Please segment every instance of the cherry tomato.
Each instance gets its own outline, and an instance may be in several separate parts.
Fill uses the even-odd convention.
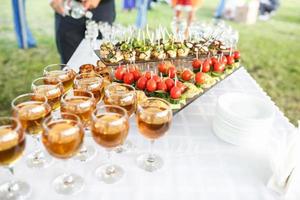
[[[148,72],[145,72],[145,76],[148,80],[151,79],[152,73],[150,71],[146,71]]]
[[[211,64],[212,66],[219,61],[218,60],[216,57],[212,57],[211,60]]]
[[[164,73],[162,74],[167,74],[168,69],[166,64],[163,62],[158,64],[158,68],[159,72]]]
[[[196,84],[204,84],[206,81],[206,74],[202,72],[198,72],[195,77]]]
[[[123,77],[125,73],[126,72],[124,68],[121,67],[119,68],[115,71],[115,78],[119,80],[123,80]]]
[[[226,56],[222,56],[221,59],[220,59],[222,64],[226,65],[227,63],[227,57]]]
[[[238,51],[234,51],[233,56],[235,60],[241,59],[240,58],[240,52]]]
[[[147,87],[146,86],[148,79],[144,76],[143,76],[139,78],[136,85],[138,89],[143,90]]]
[[[231,65],[234,64],[234,57],[229,55],[228,57],[227,55],[227,65]]]
[[[177,81],[175,85],[180,88],[182,93],[186,90],[187,86],[185,86],[182,82],[178,81]]]
[[[224,71],[225,67],[226,66],[222,63],[217,62],[217,63],[214,64],[213,69],[214,72],[222,73]]]
[[[167,87],[166,83],[162,81],[160,82],[158,82],[157,85],[157,90],[166,91],[167,91],[168,88]]]
[[[136,70],[132,72],[133,76],[134,76],[134,80],[137,81],[141,76],[141,74],[139,70]]]
[[[173,89],[170,90],[170,94],[171,98],[176,99],[180,98],[181,94],[181,89],[179,87],[175,86],[171,88]]]
[[[157,83],[160,82],[161,82],[161,78],[157,75],[153,75],[152,79],[154,79]]]
[[[155,80],[153,79],[151,79],[147,81],[146,88],[149,92],[154,92],[156,90],[157,86],[157,84]]]
[[[175,78],[176,73],[176,69],[175,66],[171,66],[168,70],[169,79],[170,78]]]
[[[168,91],[173,87],[175,83],[173,79],[169,78],[168,77],[165,81],[167,88]]]
[[[210,59],[206,59],[203,63],[202,68],[202,72],[204,72],[205,73],[210,71],[210,64],[211,60]]]
[[[193,68],[195,69],[199,69],[201,65],[202,61],[201,63],[201,60],[197,59],[194,59],[192,63]]]
[[[184,81],[188,81],[192,79],[193,75],[193,74],[190,70],[186,69],[187,70],[184,70],[181,76]]]
[[[134,75],[130,72],[126,72],[123,77],[123,82],[130,85],[134,82]]]

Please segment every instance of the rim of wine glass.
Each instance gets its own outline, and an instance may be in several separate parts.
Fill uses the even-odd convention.
[[[79,117],[76,115],[72,113],[66,112],[60,112],[59,115],[53,115],[53,114],[47,117],[43,120],[42,125],[43,129],[48,130],[49,130],[48,124],[53,120],[53,121],[64,120],[70,120],[75,121],[81,126],[83,126],[81,121]],[[68,115],[73,117],[73,119],[67,119],[63,118],[63,115]],[[44,134],[43,132],[42,134]]]
[[[46,96],[44,95],[37,94],[33,93],[25,93],[27,94],[23,94],[16,97],[12,100],[11,105],[11,106],[13,110],[17,110],[17,106],[21,103],[16,104],[15,102],[18,100],[27,96],[36,96],[43,97],[44,99],[44,101],[38,100],[32,100],[30,101],[43,102],[42,106],[43,105],[47,105],[48,104],[48,100]],[[22,103],[27,102],[30,100],[25,100],[27,101],[23,101]]]
[[[103,83],[104,78],[99,74],[93,73],[80,73],[82,74],[77,74],[74,79],[74,84],[76,84],[76,80],[77,81],[88,78],[95,77],[100,78],[101,82],[101,86]],[[90,83],[94,83],[98,81],[93,81]],[[83,76],[88,76],[86,77],[81,77]],[[79,78],[80,77],[82,78]]]
[[[121,110],[123,113],[122,117],[119,119],[115,121],[123,120],[121,119],[126,118],[128,121],[129,119],[129,117],[127,112],[126,109],[123,108],[119,106],[115,105],[97,105],[96,109],[92,112],[92,116],[93,120],[98,119],[97,115],[99,114],[99,110],[103,109],[104,110],[106,108],[115,108]],[[102,111],[104,112],[100,112],[100,114],[106,114],[111,113],[115,114],[117,112],[106,111]]]
[[[16,128],[15,126],[14,130],[18,130],[21,129],[21,124],[19,120],[17,119],[19,118],[7,116],[2,116],[1,118],[0,116],[0,121],[5,120],[11,121],[15,121],[16,123]],[[1,122],[0,125],[1,126],[2,126]]]
[[[50,72],[50,71],[54,71],[53,70],[49,70],[49,68],[54,67],[60,66],[62,68],[59,70],[67,72],[68,71],[72,69],[68,66],[70,65],[64,64],[49,64],[51,65],[47,65],[44,69],[44,75]]]
[[[167,101],[161,98],[155,97],[148,97],[145,101],[140,104],[136,105],[139,107],[143,109],[144,110],[143,106],[142,105],[146,102],[150,100],[158,100],[165,103],[168,107],[164,110],[159,112],[155,112],[156,113],[161,113],[166,112],[166,111],[171,113],[172,114],[171,104]],[[153,113],[153,112],[149,112],[149,113]]]
[[[81,93],[85,93],[89,94],[89,101],[91,98],[91,100],[95,100],[95,98],[92,92],[84,90],[78,89],[72,89],[70,90],[64,94],[62,95],[61,99],[61,103],[67,104],[69,102],[66,102],[66,100],[67,96],[71,95],[73,95],[69,97],[76,97],[74,96],[81,97],[88,97],[88,96],[78,95],[74,95],[74,91],[77,91]]]
[[[123,83],[115,83],[111,84],[106,87],[105,86],[104,92],[106,96],[110,96],[125,95],[130,95],[132,91],[133,92],[137,91],[135,89],[135,88],[131,85]],[[119,91],[115,94],[110,94],[112,93],[108,90],[112,87],[117,86],[115,85],[119,85],[124,86],[131,89],[130,91]]]
[[[31,89],[34,89],[34,87],[37,87],[41,85],[49,85],[58,86],[62,85],[62,81],[59,79],[55,77],[50,77],[52,78],[46,77],[41,77],[37,78],[33,80],[31,85]],[[45,84],[47,83],[41,84],[37,84],[35,83],[41,80],[44,80],[47,79],[55,80],[56,83],[54,84]]]

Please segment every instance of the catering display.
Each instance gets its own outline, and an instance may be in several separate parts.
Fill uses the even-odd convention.
[[[22,131],[32,136],[36,143],[36,150],[28,156],[27,165],[32,168],[40,168],[45,167],[52,162],[52,158],[66,160],[71,158],[87,162],[94,156],[96,151],[94,147],[90,148],[83,140],[87,135],[91,135],[95,143],[106,149],[110,163],[111,152],[117,148],[124,149],[118,152],[125,152],[129,149],[124,148],[129,131],[129,118],[135,114],[138,129],[142,136],[151,141],[151,148],[150,153],[139,156],[136,163],[140,168],[149,172],[154,172],[163,166],[163,159],[158,155],[153,153],[153,145],[154,141],[166,134],[171,126],[172,116],[184,108],[219,82],[237,70],[240,66],[240,53],[236,46],[236,38],[232,39],[227,29],[221,31],[213,32],[207,36],[207,32],[200,36],[191,32],[190,37],[184,39],[178,34],[169,34],[166,29],[160,28],[151,32],[148,28],[144,31],[133,31],[129,28],[118,27],[126,32],[124,37],[118,40],[111,34],[108,40],[103,40],[99,48],[96,52],[100,59],[96,64],[85,64],[80,66],[78,72],[64,64],[52,64],[44,68],[43,77],[38,78],[32,82],[32,93],[21,95],[12,101],[13,119],[22,127]],[[68,172],[54,179],[53,185],[56,192],[60,194],[70,195],[78,192],[84,186],[84,179],[77,174]],[[124,173],[123,167],[109,163],[96,169],[97,178],[107,184],[115,183],[120,180]],[[13,184],[3,190],[0,190],[0,198],[7,199],[5,195],[12,190]],[[13,146],[0,142],[0,153]],[[0,137],[9,133],[0,125]],[[48,153],[46,153],[40,149],[40,140]],[[0,164],[5,166],[11,163],[4,159]],[[13,143],[17,145],[23,141],[21,137]],[[19,155],[17,157],[11,156],[7,159],[16,160]],[[23,195],[18,192],[14,197],[18,198]],[[23,182],[25,189],[30,191],[29,187]],[[24,151],[20,148],[20,154]],[[15,189],[17,192],[21,187]]]

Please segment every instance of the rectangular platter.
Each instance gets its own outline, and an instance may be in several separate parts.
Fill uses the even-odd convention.
[[[231,73],[227,74],[224,74],[222,78],[220,77],[219,76],[219,80],[217,80],[215,84],[208,88],[202,88],[203,90],[204,91],[200,93],[191,98],[186,99],[186,103],[184,104],[179,104],[182,106],[178,109],[173,109],[173,115],[175,115],[177,114],[186,107],[201,96],[221,82],[234,73],[243,66],[240,65],[239,66],[234,68]],[[128,63],[121,62],[119,63],[108,63],[103,60],[100,55],[99,50],[94,50],[95,54],[99,57],[101,62],[105,65],[109,67],[113,68],[113,69],[121,64],[130,64]],[[178,58],[172,59],[174,58],[165,59],[165,61],[172,60],[172,61],[177,60],[190,60],[190,61],[196,57],[192,55],[189,55],[189,56],[182,58]],[[162,60],[152,60],[144,61],[140,60],[142,61],[136,61],[135,64],[144,64],[156,62],[160,62]],[[204,55],[202,56],[200,56],[201,59],[201,57],[205,58],[206,56]]]

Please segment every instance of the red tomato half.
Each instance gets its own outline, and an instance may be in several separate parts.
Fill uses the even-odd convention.
[[[171,89],[170,94],[171,98],[176,99],[180,98],[181,94],[181,89],[179,87],[175,86]]]
[[[144,76],[143,76],[139,78],[136,85],[138,89],[143,90],[146,88],[147,80],[148,79]]]
[[[157,86],[157,84],[155,80],[153,79],[151,79],[147,81],[146,87],[147,91],[152,92],[154,92],[156,90]]]

